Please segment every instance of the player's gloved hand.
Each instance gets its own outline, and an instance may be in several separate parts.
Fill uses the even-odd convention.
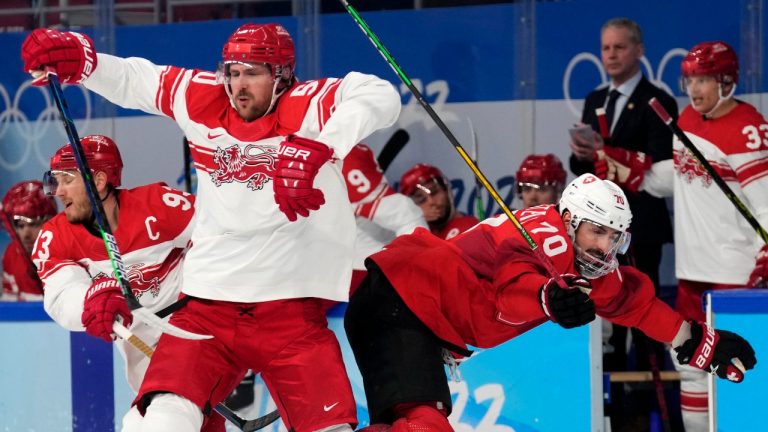
[[[608,178],[608,169],[609,171],[608,163],[606,159],[605,154],[602,150],[595,151],[594,170],[594,174],[599,178],[604,180]]]
[[[554,278],[549,279],[541,288],[539,294],[540,303],[544,312],[550,319],[566,329],[577,327],[589,323],[595,319],[595,306],[588,294],[592,287],[588,279],[574,274],[564,274],[562,277],[569,289],[560,288]]]
[[[133,317],[120,288],[117,280],[112,278],[99,278],[93,283],[86,293],[83,312],[81,318],[82,323],[89,335],[100,338],[108,342],[114,341],[112,329],[113,323],[118,316],[122,317],[122,324],[127,327],[131,325]]]
[[[748,283],[748,287],[764,287],[768,286],[768,245],[764,245],[757,255],[755,267],[750,275]]]
[[[644,153],[631,151],[626,149],[612,146],[605,146],[603,150],[609,168],[607,178],[620,186],[630,192],[637,192],[643,180],[646,170],[650,169],[652,165],[652,158]]]
[[[737,334],[723,330],[717,330],[704,323],[699,323],[691,320],[689,323],[691,327],[691,338],[678,347],[674,348],[677,353],[677,359],[680,364],[686,364],[713,374],[733,382],[740,383],[744,378],[744,372],[754,368],[756,361],[754,350],[748,342]]]
[[[273,179],[275,200],[281,210],[291,222],[297,220],[297,214],[304,217],[308,217],[310,210],[317,210],[325,202],[323,192],[312,185],[316,175],[322,165],[332,158],[333,150],[324,144],[313,140],[290,135],[280,144],[276,166],[276,171]]]
[[[26,38],[22,45],[21,53],[25,71],[35,74],[48,68],[55,72],[62,82],[71,84],[79,83],[90,76],[97,66],[97,57],[92,40],[86,35],[74,32],[63,32],[53,29],[35,29]],[[46,74],[41,74],[33,81],[33,85],[43,85],[47,84]]]

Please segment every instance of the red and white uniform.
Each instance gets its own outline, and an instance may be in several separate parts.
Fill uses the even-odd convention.
[[[432,233],[441,239],[447,240],[452,238],[476,225],[479,221],[476,217],[459,213],[458,213],[453,217],[442,227],[433,229]]]
[[[14,242],[7,247],[3,255],[2,264],[2,295],[0,295],[0,300],[5,301],[43,301],[43,293],[38,283],[31,275],[32,268],[28,257],[24,255],[25,251]]]
[[[410,198],[398,193],[389,185],[370,148],[363,144],[357,144],[344,159],[342,172],[346,181],[349,200],[353,206],[357,224],[353,270],[365,270],[364,261],[370,255],[380,250],[397,236],[410,233],[417,227],[428,227],[421,210]]]
[[[675,139],[673,146],[675,174],[674,179],[674,222],[676,261],[676,275],[678,279],[723,284],[745,285],[754,266],[757,253],[763,244],[759,237],[711,178],[679,140]],[[761,114],[747,103],[739,103],[730,113],[715,119],[705,119],[689,105],[681,114],[678,124],[717,172],[763,226],[768,226],[768,133],[768,124]]]
[[[412,235],[398,238],[383,251],[370,257],[382,270],[412,312],[441,339],[458,347],[469,345],[486,348],[498,345],[548,321],[539,303],[539,289],[550,278],[517,230],[504,214],[484,221],[468,231],[446,242],[436,238],[425,230],[418,230]],[[593,281],[592,297],[598,315],[621,325],[637,327],[654,339],[670,343],[682,325],[683,319],[655,296],[652,282],[635,268],[626,266]],[[573,247],[555,206],[537,206],[515,212],[516,216],[534,239],[551,259],[556,269],[562,273],[576,273]],[[413,287],[430,287],[430,289],[413,289]]]
[[[189,246],[194,220],[194,195],[167,187],[162,182],[130,189],[118,189],[119,214],[118,225],[114,232],[133,292],[143,306],[154,313],[177,301],[182,283],[181,262]],[[60,325],[71,331],[84,331],[81,320],[86,292],[96,277],[115,277],[103,240],[90,232],[82,225],[69,223],[64,214],[60,213],[44,224],[36,242],[32,256],[45,289],[44,306],[47,313]],[[136,392],[139,388],[149,359],[121,338],[114,342],[126,360],[128,382]],[[160,331],[135,320],[129,330],[153,347],[160,337]]]
[[[374,131],[394,123],[399,113],[401,99],[391,84],[374,76],[351,72],[342,79],[329,78],[296,84],[282,95],[274,112],[251,122],[244,121],[233,108],[222,84],[217,84],[214,73],[168,66],[158,66],[139,58],[123,59],[99,53],[98,67],[83,85],[119,105],[173,118],[187,136],[198,175],[198,221],[193,236],[194,247],[189,251],[184,268],[184,292],[195,297],[236,302],[257,302],[293,298],[314,297],[340,301],[348,299],[355,231],[353,212],[348,200],[339,162],[327,163],[321,167],[313,185],[324,193],[326,203],[308,217],[290,223],[275,202],[271,180],[274,173],[278,146],[285,136],[292,134],[322,142],[332,148],[338,158],[343,158],[355,144]]]

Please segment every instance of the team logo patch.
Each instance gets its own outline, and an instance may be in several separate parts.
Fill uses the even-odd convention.
[[[211,179],[216,186],[226,183],[238,182],[247,184],[248,189],[259,191],[275,172],[276,148],[250,144],[241,150],[238,145],[233,145],[223,149],[218,147],[214,153],[214,163],[219,167],[211,174]]]
[[[712,183],[712,178],[694,156],[685,148],[673,150],[673,155],[675,168],[678,174],[689,183],[692,183],[698,177],[701,181],[703,186],[708,188]]]

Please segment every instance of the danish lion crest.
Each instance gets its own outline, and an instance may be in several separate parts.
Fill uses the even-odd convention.
[[[154,298],[158,297],[161,286],[160,285],[161,282],[159,276],[154,276],[146,280],[142,267],[144,267],[143,262],[126,267],[126,276],[130,285],[133,294],[136,299],[140,299],[144,295],[148,293]],[[99,272],[92,279],[94,282],[102,278],[117,278],[116,274],[113,273],[109,275],[103,272]]]
[[[248,188],[252,190],[260,190],[271,177],[275,171],[276,148],[250,144],[241,150],[238,145],[233,145],[223,149],[218,146],[214,154],[214,163],[218,164],[218,169],[213,172],[211,177],[214,184],[218,186],[224,183],[230,183],[234,181],[247,184]]]
[[[688,149],[683,148],[678,150],[674,150],[673,155],[675,163],[675,168],[681,177],[690,183],[696,178],[700,178],[703,186],[708,188],[712,183],[712,179],[709,174]]]

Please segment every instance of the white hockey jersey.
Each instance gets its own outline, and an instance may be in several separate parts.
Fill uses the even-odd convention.
[[[340,301],[347,301],[355,232],[354,219],[338,161],[323,165],[315,180],[315,186],[324,193],[326,203],[307,217],[290,223],[275,203],[271,180],[274,173],[277,148],[285,136],[293,134],[322,142],[334,149],[337,158],[343,158],[356,143],[377,129],[392,125],[400,113],[400,96],[391,84],[374,76],[352,72],[342,79],[330,78],[296,84],[281,97],[274,112],[251,122],[244,121],[231,106],[223,85],[217,84],[214,73],[168,66],[158,66],[139,58],[124,59],[99,53],[98,68],[83,85],[119,105],[173,118],[188,138],[198,177],[197,226],[193,235],[193,244],[184,266],[185,285],[182,291],[196,297],[238,302],[251,302],[304,297],[317,297]]]
[[[181,262],[189,247],[194,221],[194,195],[167,187],[162,182],[130,189],[119,189],[119,221],[114,233],[133,292],[141,304],[151,311],[156,312],[177,301],[182,283]],[[115,277],[103,240],[89,232],[82,224],[69,224],[64,213],[60,213],[43,225],[35,245],[32,256],[44,285],[44,309],[57,323],[71,331],[84,331],[81,321],[85,295],[93,280],[104,276]],[[128,383],[137,392],[149,360],[141,353],[122,339],[117,339],[116,345],[126,359]],[[160,330],[135,321],[130,330],[153,347],[159,339]]]
[[[353,206],[357,225],[353,266],[353,270],[365,270],[364,262],[367,257],[380,250],[397,236],[410,233],[417,227],[428,228],[421,209],[409,198],[393,190],[389,185],[370,148],[363,144],[357,144],[348,154],[343,162],[343,174],[346,181],[349,199]]]
[[[674,222],[676,262],[676,277],[682,279],[727,284],[746,284],[755,264],[756,255],[762,245],[762,240],[703,168],[677,138],[673,143],[674,175]],[[723,117],[705,120],[701,115],[688,105],[681,115],[678,124],[717,172],[763,226],[768,228],[768,123],[750,104],[740,103],[737,107]]]

